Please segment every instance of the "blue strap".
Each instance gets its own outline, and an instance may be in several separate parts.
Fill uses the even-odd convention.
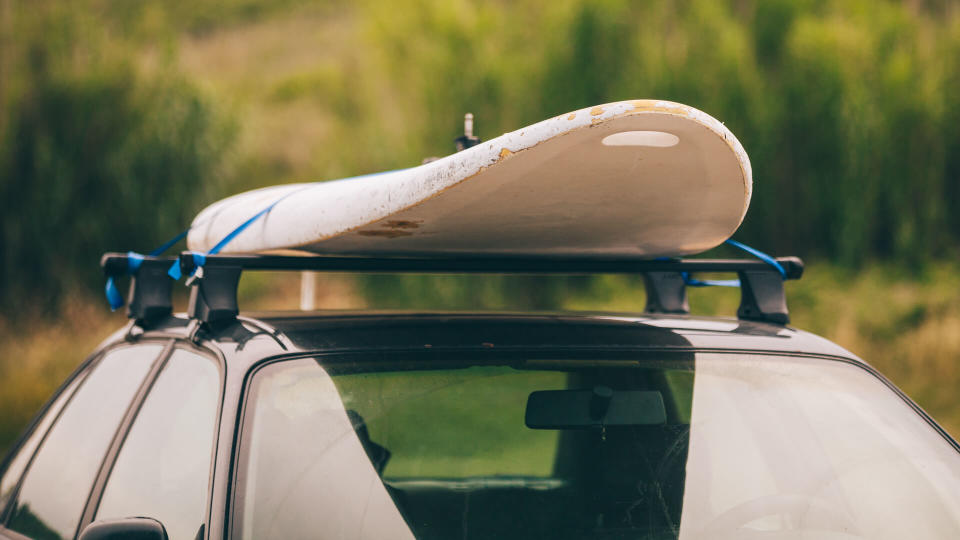
[[[205,253],[192,252],[195,268],[194,273],[205,264],[206,255],[215,255],[221,251],[227,244],[233,240],[252,224],[266,215],[278,204],[287,198],[295,194],[310,188],[314,187],[317,183],[312,183],[304,186],[299,189],[295,189],[280,197],[248,219],[242,223],[225,236],[212,248]],[[182,276],[179,261],[174,261],[167,273],[174,279],[179,280]]]
[[[143,255],[131,251],[127,251],[127,256],[128,266],[127,273],[132,275],[138,271],[144,259]]]
[[[182,276],[182,272],[180,267],[179,260],[173,262],[173,264],[168,271],[168,275],[175,280],[179,280]],[[206,258],[206,254],[198,252],[190,252],[192,256],[195,268],[200,268],[205,264]]]
[[[305,185],[298,189],[293,190],[282,196],[242,223],[224,237],[212,248],[205,255],[216,255],[229,243],[233,240],[252,224],[269,213],[278,203],[295,194],[314,187],[322,182],[313,182]],[[335,182],[349,181],[400,172],[409,169],[398,169],[396,170],[379,172],[336,180]],[[167,272],[173,279],[178,280],[182,277],[182,273],[180,269],[179,261],[175,261]],[[194,273],[204,265],[205,261],[204,254],[193,253],[195,268]]]
[[[124,305],[124,299],[117,286],[115,278],[111,276],[107,278],[105,286],[105,295],[112,312]],[[136,274],[146,256],[136,252],[128,251],[126,255],[128,264],[127,274],[132,275]],[[148,257],[155,257],[160,255],[182,239],[188,234],[190,227],[183,231],[149,253]]]
[[[776,269],[783,279],[786,279],[786,271],[780,263],[776,261],[776,259],[756,249],[731,239],[727,239],[725,243],[748,253],[772,266]]]
[[[267,207],[248,219],[229,233],[207,252],[207,254],[214,255],[218,253],[230,242],[234,239],[252,224],[264,216],[277,205],[280,201],[284,199],[292,193],[291,193],[275,201]]]
[[[693,278],[691,278],[689,272],[681,272],[685,285],[695,287],[706,287],[710,286],[731,287],[739,287],[741,282],[737,279],[725,280],[700,280]]]
[[[114,277],[111,276],[107,278],[105,288],[105,294],[111,310],[114,311],[124,305],[124,300],[115,283]]]
[[[182,239],[187,236],[191,228],[189,227],[183,231],[163,244],[151,252],[150,252],[149,256],[153,257],[158,256],[166,251],[171,247]]]
[[[741,250],[765,262],[775,268],[781,276],[782,279],[786,279],[786,271],[776,259],[756,249],[731,239],[727,239],[725,243]],[[739,287],[741,284],[739,279],[731,280],[698,280],[693,278],[686,272],[681,273],[685,285],[695,287],[719,286],[724,287]]]

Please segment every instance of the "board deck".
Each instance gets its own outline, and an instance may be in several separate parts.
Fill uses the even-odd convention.
[[[276,186],[240,194],[215,203],[196,216],[188,237],[188,248],[206,252],[247,219],[273,205],[271,210],[228,243],[220,253],[241,253],[291,251],[326,254],[419,256],[433,253],[491,255],[633,256],[646,258],[690,255],[715,247],[733,234],[745,215],[752,193],[752,174],[748,157],[734,135],[716,119],[694,108],[667,101],[638,100],[606,104],[571,112],[500,136],[444,158],[408,169],[333,181]]]

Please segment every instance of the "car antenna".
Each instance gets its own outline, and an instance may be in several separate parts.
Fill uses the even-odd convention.
[[[474,135],[474,115],[468,112],[464,116],[464,135],[455,139],[456,148],[458,153],[459,152],[476,145],[482,142],[480,138]]]
[[[474,134],[474,115],[468,112],[464,116],[464,134],[454,140],[456,148],[456,153],[477,145],[483,141]],[[433,162],[441,158],[434,156],[423,158],[422,164]]]

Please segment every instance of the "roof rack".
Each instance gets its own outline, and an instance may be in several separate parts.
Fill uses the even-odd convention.
[[[496,274],[641,274],[644,278],[647,295],[646,313],[687,314],[689,310],[686,290],[688,273],[736,273],[740,279],[741,300],[737,313],[739,319],[786,325],[789,319],[783,284],[784,279],[800,279],[805,265],[798,257],[776,258],[784,274],[766,262],[754,259],[663,259],[655,260],[618,257],[495,256],[391,257],[318,256],[210,256],[187,251],[181,253],[178,259],[163,257],[144,257],[132,272],[129,254],[106,253],[100,263],[109,278],[128,274],[132,277],[128,297],[128,316],[143,326],[171,314],[171,280],[166,272],[176,259],[183,274],[192,276],[188,316],[203,323],[213,324],[234,320],[238,314],[237,288],[242,271],[302,271],[371,273]]]
[[[101,259],[101,267],[106,277],[115,279],[125,275],[130,275],[130,283],[126,302],[128,318],[135,320],[139,326],[145,326],[169,316],[172,312],[172,281],[167,273],[170,266],[177,259],[173,257],[155,257],[118,253],[105,253]]]
[[[699,259],[646,260],[630,258],[527,256],[360,257],[334,256],[197,256],[192,252],[183,252],[178,260],[184,275],[193,274],[199,267],[198,260],[202,260],[202,270],[193,282],[188,315],[205,323],[234,319],[239,312],[236,293],[240,275],[245,270],[387,273],[437,273],[544,274],[590,274],[613,273],[640,274],[644,276],[647,293],[646,313],[689,314],[684,274],[697,272],[737,273],[741,284],[741,301],[737,314],[740,319],[785,324],[790,322],[783,285],[783,279],[799,279],[803,272],[803,262],[794,256],[776,259],[786,272],[783,276],[772,266],[761,260]]]

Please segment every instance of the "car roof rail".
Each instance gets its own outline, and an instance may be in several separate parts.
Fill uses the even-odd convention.
[[[176,258],[143,256],[133,253],[107,253],[102,256],[100,264],[105,276],[108,280],[108,287],[112,286],[113,280],[129,275],[130,281],[127,297],[127,317],[134,320],[138,326],[147,327],[172,314],[172,288],[173,280],[168,276],[167,271]]]
[[[739,319],[786,325],[790,320],[782,281],[801,278],[805,266],[798,257],[775,258],[780,268],[759,259],[643,259],[624,257],[500,256],[463,256],[459,255],[416,257],[234,255],[208,255],[188,251],[180,254],[179,263],[182,274],[191,276],[187,283],[192,287],[188,311],[189,316],[204,323],[216,323],[234,320],[238,314],[237,288],[241,274],[244,270],[385,273],[468,274],[474,273],[497,274],[640,274],[644,276],[647,293],[646,313],[688,314],[689,310],[686,293],[690,273],[737,273],[741,292],[741,300],[737,315]]]

